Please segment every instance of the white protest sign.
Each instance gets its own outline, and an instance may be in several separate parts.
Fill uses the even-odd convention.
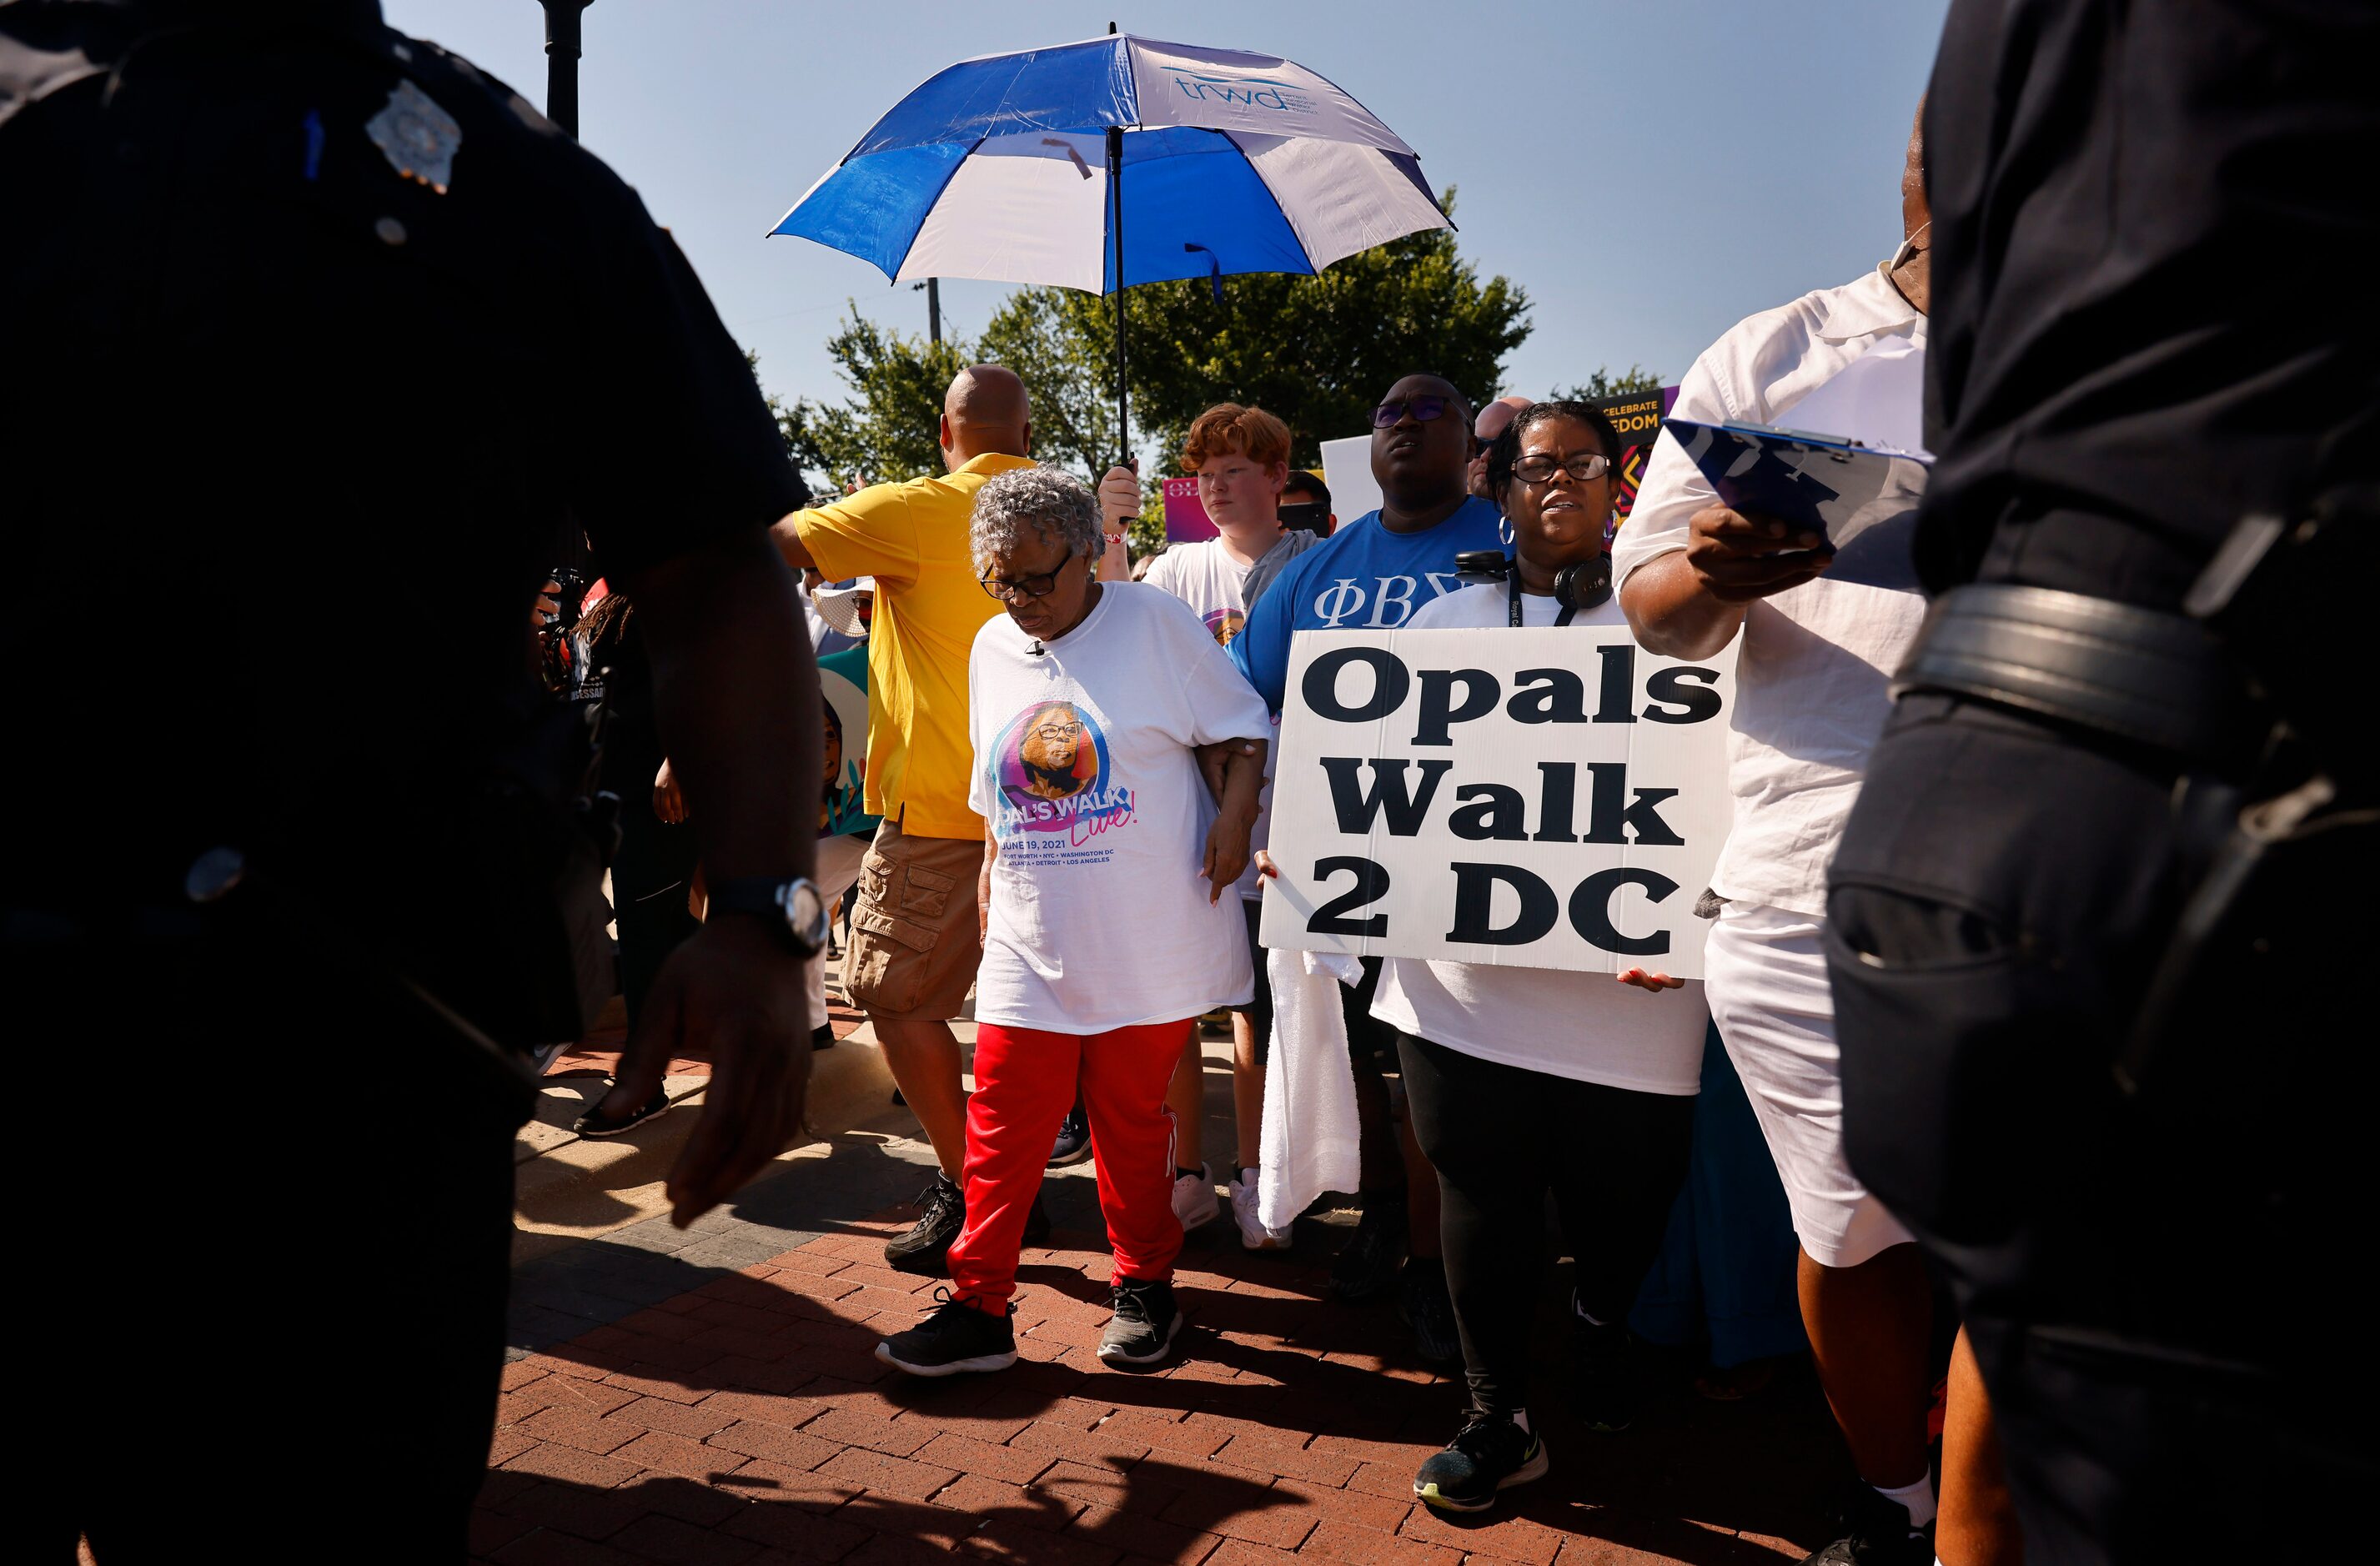
[[[1366,434],[1319,443],[1324,480],[1331,491],[1331,508],[1342,526],[1381,506],[1383,496],[1372,471],[1370,458],[1371,436]]]
[[[1699,663],[1655,658],[1636,647],[1624,625],[1560,628],[1300,632],[1293,641],[1274,778],[1270,851],[1281,872],[1265,890],[1261,941],[1278,947],[1605,972],[1637,966],[1700,978],[1707,923],[1692,914],[1731,822],[1725,746],[1734,692],[1734,649]]]

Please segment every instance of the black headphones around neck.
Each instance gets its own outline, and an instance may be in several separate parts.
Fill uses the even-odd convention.
[[[1561,610],[1556,624],[1567,625],[1577,612],[1601,606],[1612,598],[1611,558],[1608,552],[1599,552],[1594,558],[1560,568],[1555,577],[1554,596]],[[1520,578],[1516,562],[1500,550],[1464,551],[1455,560],[1459,580],[1488,585],[1501,579],[1509,583],[1510,623],[1516,626],[1523,624]]]
[[[1566,566],[1557,573],[1555,583],[1556,601],[1566,609],[1575,612],[1599,607],[1612,597],[1612,561],[1609,552],[1599,552],[1591,560]]]

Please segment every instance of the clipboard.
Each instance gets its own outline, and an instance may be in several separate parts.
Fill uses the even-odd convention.
[[[1914,586],[1913,567],[1885,560],[1887,540],[1878,536],[1867,548],[1853,549],[1863,536],[1891,523],[1899,555],[1905,555],[1913,516],[1924,493],[1932,457],[1926,453],[1865,445],[1846,438],[1754,424],[1711,424],[1674,417],[1664,424],[1727,505],[1740,512],[1764,514],[1822,536],[1837,556],[1828,574],[1837,579],[1869,580],[1879,586]]]

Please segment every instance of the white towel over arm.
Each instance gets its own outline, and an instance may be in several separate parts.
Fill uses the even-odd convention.
[[[1362,965],[1351,956],[1280,948],[1266,953],[1273,1006],[1273,1031],[1267,1071],[1261,1128],[1258,1217],[1266,1227],[1285,1232],[1314,1200],[1327,1191],[1354,1191],[1359,1180],[1360,1131],[1340,986],[1359,984]]]

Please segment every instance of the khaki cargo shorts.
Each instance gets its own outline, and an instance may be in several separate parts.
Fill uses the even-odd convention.
[[[874,1018],[941,1022],[961,1016],[979,963],[977,892],[983,856],[982,840],[907,836],[893,820],[882,821],[861,866],[844,984],[854,1003]]]

